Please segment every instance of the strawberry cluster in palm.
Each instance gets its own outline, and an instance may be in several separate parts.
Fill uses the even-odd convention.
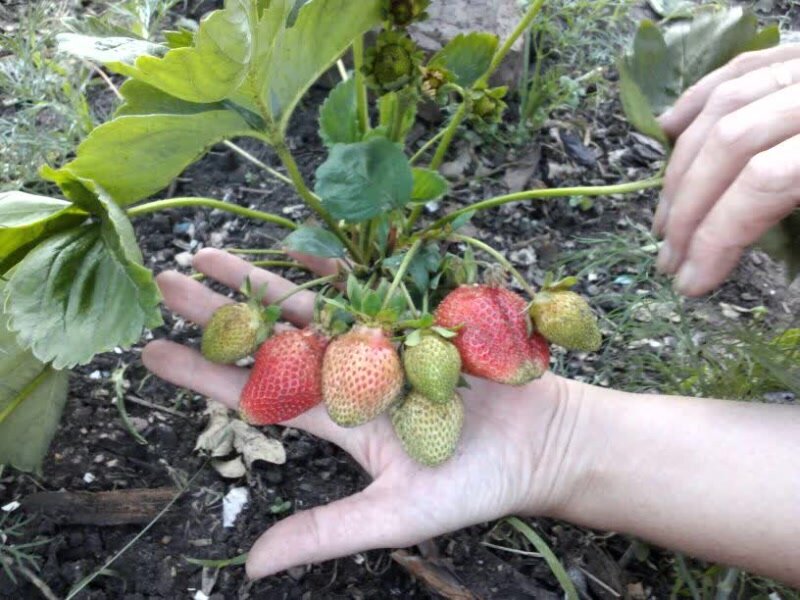
[[[599,349],[601,339],[597,321],[585,299],[569,289],[576,282],[572,277],[546,285],[528,301],[505,285],[504,279],[491,269],[485,284],[454,279],[436,296],[423,298],[421,310],[404,282],[405,271],[400,267],[392,280],[341,274],[324,278],[326,285],[318,294],[314,322],[303,330],[272,331],[281,313],[277,305],[257,309],[252,303],[220,307],[204,332],[202,348],[209,361],[230,362],[254,354],[256,358],[240,399],[240,415],[252,425],[283,423],[322,403],[333,421],[343,427],[358,427],[388,413],[401,444],[409,456],[421,464],[432,468],[450,459],[457,451],[466,412],[458,388],[468,385],[463,374],[520,387],[544,375],[550,364],[550,342],[575,350],[592,351]],[[476,273],[474,268],[459,271]]]

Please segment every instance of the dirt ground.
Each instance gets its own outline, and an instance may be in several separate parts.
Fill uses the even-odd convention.
[[[203,568],[186,562],[185,557],[223,559],[244,553],[261,532],[287,514],[346,496],[367,485],[367,476],[338,448],[295,430],[270,429],[285,442],[288,458],[285,466],[260,465],[244,480],[223,480],[193,448],[205,422],[205,400],[149,377],[140,360],[141,345],[127,351],[101,356],[72,375],[69,403],[40,478],[6,471],[0,481],[0,499],[16,499],[41,490],[93,491],[169,487],[192,477],[191,489],[117,562],[77,597],[86,600],[190,599],[201,585]],[[561,115],[527,143],[511,147],[493,141],[455,147],[449,164],[457,182],[446,204],[459,205],[509,190],[509,183],[529,187],[537,185],[600,184],[645,178],[655,173],[664,156],[630,132],[615,101],[607,101],[595,111]],[[504,250],[532,281],[538,284],[563,253],[582,248],[581,238],[606,232],[628,234],[635,225],[649,226],[656,200],[652,192],[627,197],[598,199],[586,212],[570,206],[568,200],[510,205],[481,216],[473,222],[474,234]],[[346,599],[426,598],[435,597],[384,551],[375,551],[314,566],[297,568],[262,581],[247,582],[242,567],[220,569],[211,599]],[[479,597],[489,599],[560,598],[558,583],[542,560],[492,549],[481,542],[502,543],[503,534],[491,522],[439,538],[433,542],[441,563]],[[588,532],[558,522],[536,521],[561,561],[584,579],[588,598],[616,598],[587,573],[629,597],[642,588],[650,598],[668,598],[675,578],[662,561],[620,561],[631,543],[626,537]],[[270,248],[283,237],[280,230],[208,210],[174,210],[136,220],[136,231],[149,267],[157,272],[178,268],[183,255],[205,247]],[[51,542],[36,551],[43,557],[40,576],[60,598],[138,534],[142,525],[104,527],[60,524],[52,519],[34,515],[28,529],[30,539],[46,537]],[[176,196],[207,196],[301,219],[307,214],[292,191],[279,182],[268,179],[225,147],[218,147],[181,177],[172,192]],[[747,308],[765,304],[775,319],[800,312],[800,293],[788,289],[779,268],[759,253],[751,253],[715,299]],[[307,178],[325,156],[316,131],[316,111],[323,92],[317,89],[296,116],[290,141]],[[121,365],[127,365],[128,394],[170,410],[154,410],[129,400],[127,410],[148,444],[140,445],[126,430],[112,401],[115,391],[109,375]],[[222,528],[221,498],[236,485],[248,485],[251,500],[232,528]],[[198,346],[200,329],[165,312],[165,325],[149,335]],[[39,598],[39,592],[22,578],[13,583],[0,570],[0,600]],[[566,366],[569,375],[590,377],[592,367],[574,359]],[[278,165],[270,151],[244,144],[266,162]],[[425,122],[413,134],[423,140],[429,136]],[[778,2],[773,10],[790,9]],[[610,281],[619,273],[603,274]]]

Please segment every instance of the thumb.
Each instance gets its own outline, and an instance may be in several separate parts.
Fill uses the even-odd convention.
[[[258,579],[295,566],[320,562],[372,549],[412,545],[418,539],[406,539],[411,528],[404,523],[402,514],[389,495],[380,493],[372,488],[368,488],[362,492],[335,502],[297,513],[275,524],[258,539],[252,547],[247,560],[246,569],[249,578]]]

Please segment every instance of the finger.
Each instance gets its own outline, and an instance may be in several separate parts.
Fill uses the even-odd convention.
[[[255,267],[248,262],[236,256],[217,249],[203,249],[194,256],[193,265],[197,270],[233,289],[240,289],[246,278],[250,277],[254,290],[266,285],[265,302],[273,302],[297,287],[291,282],[275,274]],[[290,298],[282,304],[284,318],[297,325],[302,326],[308,323],[313,317],[315,294],[311,292],[300,292]]]
[[[330,258],[324,258],[296,252],[288,251],[287,255],[306,267],[319,276],[324,276],[336,274],[345,267],[341,261]]]
[[[753,156],[781,143],[800,132],[800,83],[756,101],[720,119],[709,134],[705,143],[681,180],[680,185],[671,203],[665,230],[666,241],[662,247],[657,265],[662,272],[675,273],[684,260],[688,245],[700,223]]]
[[[685,263],[681,269],[676,280],[676,288],[682,293],[692,296],[704,294],[718,286],[735,267],[744,249],[755,242],[770,228],[800,205],[800,134],[754,157],[734,183],[703,221],[692,240]]]
[[[800,58],[800,44],[789,44],[761,51],[744,53],[738,56],[725,65],[706,76],[685,92],[672,109],[660,117],[660,123],[669,136],[675,140],[695,119],[705,106],[714,89],[725,82],[739,77],[751,71],[773,64]]]
[[[701,112],[681,135],[672,154],[666,171],[662,195],[663,199],[655,218],[653,230],[656,235],[662,235],[671,199],[675,194],[683,177],[712,133],[715,125],[724,117],[754,102],[781,90],[795,82],[800,82],[800,58],[790,61],[761,68],[721,84],[713,90]]]
[[[219,365],[208,361],[197,351],[173,342],[160,340],[149,343],[143,350],[142,359],[145,367],[158,377],[179,387],[190,389],[199,394],[220,402],[234,411],[238,408],[241,392],[249,376],[249,370],[228,365]],[[348,451],[359,439],[361,432],[339,428],[328,416],[324,406],[320,405],[293,419],[280,425],[301,429],[338,445]]]
[[[163,340],[159,340],[150,343],[143,349],[142,358],[145,367],[158,377],[179,387],[187,388],[219,402],[233,409],[238,407],[240,393],[248,377],[248,370],[228,365],[219,365],[206,360],[199,352],[179,344]]]
[[[165,305],[172,311],[184,318],[193,322],[200,326],[204,326],[210,318],[214,311],[221,306],[232,302],[232,300],[213,291],[201,283],[180,273],[173,271],[165,271],[156,278],[157,283],[162,293]]]
[[[405,546],[420,541],[409,536],[409,532],[415,528],[408,526],[389,493],[376,493],[371,486],[364,491],[344,499],[295,514],[275,524],[258,539],[250,551],[246,565],[247,575],[252,579],[264,577],[295,566],[320,562],[372,549]]]

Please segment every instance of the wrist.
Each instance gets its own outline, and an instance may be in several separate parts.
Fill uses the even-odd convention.
[[[612,434],[608,423],[603,423],[603,419],[613,418],[606,405],[612,393],[620,396],[620,392],[614,392],[554,375],[548,375],[540,381],[536,395],[546,397],[550,404],[546,425],[538,429],[543,434],[533,441],[532,455],[535,461],[524,476],[526,480],[526,491],[522,505],[519,510],[520,514],[562,518],[572,514],[574,507],[592,486],[598,470],[598,459],[603,455]]]

